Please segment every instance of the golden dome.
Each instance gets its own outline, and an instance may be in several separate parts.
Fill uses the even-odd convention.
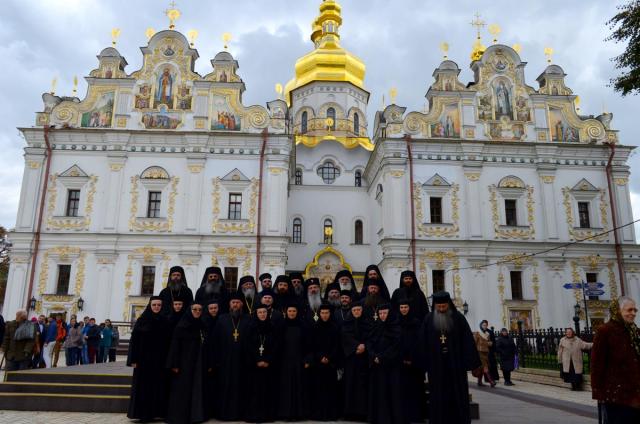
[[[314,50],[296,61],[295,70],[295,77],[285,85],[285,98],[290,105],[291,101],[290,93],[295,89],[314,81],[348,82],[364,90],[364,78],[366,69],[365,65],[360,59],[348,52],[340,46],[339,28],[342,23],[341,6],[334,0],[323,0],[320,6],[320,15],[313,21],[311,39],[315,46]]]

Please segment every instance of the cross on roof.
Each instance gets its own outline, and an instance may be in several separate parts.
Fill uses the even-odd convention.
[[[477,32],[477,36],[479,40],[481,38],[480,33],[481,29],[486,26],[486,22],[480,19],[481,16],[477,11],[474,16],[476,18],[470,22],[470,26],[471,25],[476,28]]]

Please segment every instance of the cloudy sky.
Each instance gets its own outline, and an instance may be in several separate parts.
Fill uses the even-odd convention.
[[[415,110],[423,109],[425,92],[432,81],[432,72],[442,59],[439,44],[445,40],[450,46],[449,57],[463,69],[461,81],[471,81],[469,52],[476,33],[469,23],[477,11],[487,23],[497,23],[503,28],[498,40],[505,44],[521,43],[523,61],[527,61],[526,76],[528,84],[537,88],[535,79],[545,67],[544,46],[554,48],[553,61],[565,70],[569,87],[580,96],[582,113],[599,114],[605,108],[614,114],[613,127],[620,130],[622,144],[637,145],[639,131],[635,124],[640,106],[640,97],[622,98],[608,86],[609,79],[617,74],[610,59],[622,51],[624,47],[604,40],[610,32],[605,22],[615,13],[619,0],[445,0],[342,0],[344,24],[341,30],[343,45],[367,63],[366,87],[371,93],[369,115],[380,107],[383,95],[393,86],[398,90],[397,103]],[[3,13],[0,17],[0,143],[0,225],[11,228],[15,225],[23,167],[23,141],[16,127],[33,125],[36,111],[42,110],[41,93],[50,90],[52,78],[58,77],[57,94],[71,95],[74,74],[80,78],[79,94],[82,99],[86,90],[83,78],[97,65],[96,54],[111,43],[111,28],[121,28],[117,49],[127,58],[129,74],[142,65],[139,47],[146,44],[145,29],[167,29],[168,22],[163,13],[169,3],[160,0],[3,0]],[[176,5],[183,12],[176,28],[185,33],[192,28],[199,31],[196,47],[201,55],[195,69],[203,75],[211,69],[209,61],[222,48],[221,33],[233,33],[230,51],[240,62],[240,74],[246,83],[245,104],[264,104],[275,97],[274,84],[285,82],[292,77],[295,60],[312,48],[308,39],[312,19],[316,16],[320,0],[181,0]],[[640,178],[634,173],[631,184],[636,217],[640,217]],[[633,155],[630,165],[635,168],[640,162],[639,155]],[[489,43],[489,34],[484,30],[485,45]]]

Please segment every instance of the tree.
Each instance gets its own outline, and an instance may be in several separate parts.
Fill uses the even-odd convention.
[[[9,256],[9,252],[11,245],[8,240],[7,235],[8,237],[7,231],[4,227],[0,226],[0,306],[4,301],[6,288],[8,276],[9,264],[10,260]]]
[[[610,20],[607,23],[613,32],[606,40],[612,40],[617,43],[626,42],[628,43],[625,51],[612,59],[615,64],[615,68],[620,70],[621,74],[610,80],[611,85],[624,96],[628,94],[638,94],[640,91],[640,0],[633,0],[628,3],[617,7],[618,13]]]

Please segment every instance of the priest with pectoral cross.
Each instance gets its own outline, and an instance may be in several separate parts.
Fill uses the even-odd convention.
[[[306,280],[305,285],[307,293],[305,305],[304,317],[307,325],[311,327],[320,319],[319,314],[319,309],[322,303],[322,298],[320,292],[320,280],[314,277]]]
[[[428,372],[430,392],[429,423],[434,424],[446,423],[457,424],[468,424],[470,420],[469,412],[468,371],[478,368],[481,364],[472,333],[465,318],[456,308],[448,292],[439,292],[433,295],[434,310],[426,316],[422,328],[424,344],[424,356],[423,360]]]
[[[249,378],[246,367],[245,354],[245,346],[247,342],[250,317],[243,312],[243,297],[238,293],[234,293],[230,297],[228,314],[223,315],[219,318],[214,331],[214,340],[215,348],[214,352],[213,369],[216,380],[216,395],[214,399],[218,402],[214,409],[217,419],[228,421],[242,420],[246,409],[245,400],[242,394],[246,392],[247,377]]]
[[[371,280],[366,290],[366,296],[364,299],[364,315],[365,319],[369,320],[374,323],[378,321],[379,317],[378,310],[380,305],[388,302],[380,295],[381,290],[380,283],[376,280]]]

